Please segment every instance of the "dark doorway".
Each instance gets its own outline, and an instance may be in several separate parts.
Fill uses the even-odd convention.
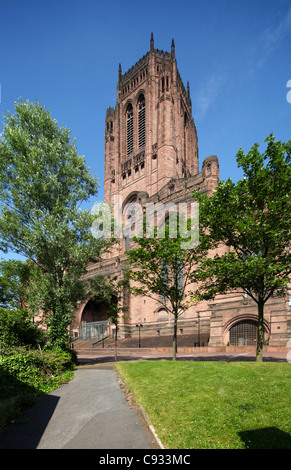
[[[229,342],[231,346],[255,346],[257,341],[257,329],[258,329],[256,321],[249,321],[245,320],[247,321],[242,321],[237,323],[230,329],[229,334]]]
[[[108,320],[109,316],[108,310],[108,305],[107,303],[103,301],[99,301],[95,299],[90,299],[87,303],[83,311],[81,322],[89,322],[104,321]]]

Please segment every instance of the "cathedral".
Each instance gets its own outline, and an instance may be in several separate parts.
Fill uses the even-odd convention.
[[[203,159],[200,172],[197,130],[193,117],[189,81],[185,87],[178,70],[173,39],[169,53],[155,47],[152,33],[149,51],[124,74],[119,64],[116,105],[106,110],[105,125],[104,201],[112,205],[118,196],[123,208],[130,203],[137,202],[143,207],[146,203],[189,203],[194,189],[209,195],[214,191],[219,181],[219,162],[217,156],[211,155]],[[198,345],[222,350],[228,346],[251,346],[256,344],[257,318],[257,305],[241,292],[232,292],[217,296],[214,301],[203,302],[190,308],[178,318],[178,335],[194,335]],[[157,301],[141,296],[135,297],[124,291],[124,304],[128,309],[126,315],[119,318],[119,336],[125,338],[139,335],[137,326],[142,326],[143,336],[155,337],[173,334],[173,317]],[[273,297],[265,305],[265,344],[276,347],[285,346],[291,334],[291,307],[289,298]],[[105,255],[101,262],[88,265],[86,278],[102,274],[123,277],[127,268],[125,251],[130,248],[131,240],[125,236],[110,255]],[[82,336],[80,326],[92,325],[96,322],[108,323],[109,334],[114,334],[113,327],[108,320],[106,305],[94,299],[79,307],[72,330],[76,336]]]

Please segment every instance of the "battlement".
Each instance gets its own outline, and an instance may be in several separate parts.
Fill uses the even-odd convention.
[[[192,115],[189,81],[185,87],[177,68],[174,40],[172,40],[170,52],[155,48],[153,34],[150,41],[150,50],[123,74],[119,63],[116,107],[107,107],[105,126],[105,161],[104,174],[105,188],[104,192],[106,201],[111,201],[115,194],[122,194],[125,198],[131,193],[143,189],[147,191],[149,195],[153,195],[167,183],[170,178],[186,178],[199,172],[197,132]]]
[[[150,53],[148,52],[135,64],[126,72],[122,75],[121,73],[119,76],[119,84],[122,86],[126,84],[132,79],[133,79],[136,74],[144,67],[148,64]]]

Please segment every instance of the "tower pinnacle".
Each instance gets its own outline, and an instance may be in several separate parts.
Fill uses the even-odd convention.
[[[150,48],[151,51],[155,50],[154,49],[154,41],[153,32],[151,32]]]
[[[174,38],[172,38],[171,49],[171,57],[174,58],[175,56],[175,49]]]
[[[190,98],[190,88],[189,81],[187,81],[187,97]]]

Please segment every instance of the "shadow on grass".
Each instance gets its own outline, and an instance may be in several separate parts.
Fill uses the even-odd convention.
[[[26,411],[22,418],[22,423],[14,423],[7,426],[0,434],[0,449],[37,449],[39,443],[54,412],[59,400],[59,397],[51,395],[46,395],[37,399],[36,403]]]
[[[269,427],[260,429],[241,432],[238,433],[243,442],[244,442],[247,449],[291,449],[291,438],[290,434],[283,431],[275,427]]]
[[[53,414],[60,397],[49,395],[40,396],[40,392],[34,387],[20,381],[15,377],[0,367],[0,412],[4,415],[0,417],[4,421],[0,430],[0,449],[36,449],[47,426]],[[9,424],[4,422],[8,420],[13,422]]]
[[[255,357],[246,357],[240,356],[236,357],[225,355],[218,356],[217,354],[212,356],[197,356],[193,357],[189,356],[183,357],[177,357],[177,361],[183,361],[192,362],[199,361],[216,362],[220,361],[225,362],[255,362]],[[158,357],[140,356],[129,356],[118,354],[117,362],[150,361],[162,361],[160,360],[172,361],[172,356],[164,356],[162,355]],[[81,355],[78,358],[78,365],[93,364],[115,363],[114,356],[112,355],[87,358]],[[288,362],[283,358],[267,357],[262,360],[265,362]]]
[[[5,370],[0,366],[0,401],[11,398],[15,396],[31,397],[32,401],[37,394],[35,387],[31,386],[26,383],[19,380],[13,375],[6,370]]]

